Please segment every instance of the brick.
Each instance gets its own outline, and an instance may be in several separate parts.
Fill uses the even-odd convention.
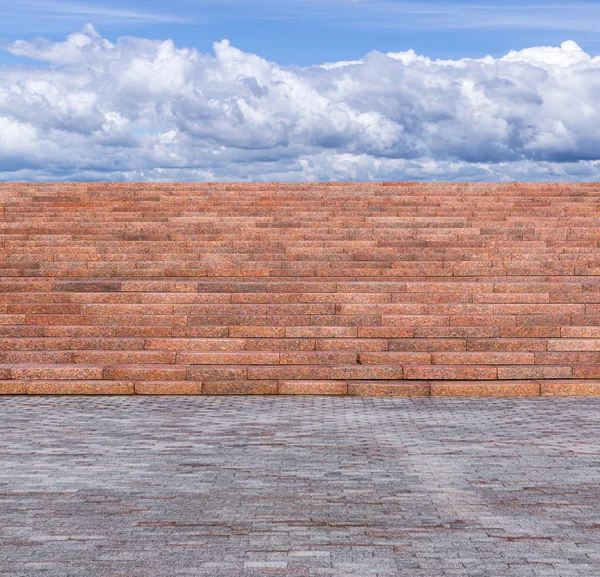
[[[448,326],[450,323],[450,316],[446,315],[382,315],[381,320],[381,326],[415,327],[436,326],[434,327]]]
[[[0,362],[7,364],[19,364],[23,363],[30,364],[70,364],[73,360],[73,353],[66,351],[10,351],[8,352],[0,352]]]
[[[561,327],[545,326],[528,326],[526,327],[502,327],[500,330],[500,337],[504,339],[505,338],[553,338],[561,336]]]
[[[194,365],[216,365],[220,364],[229,365],[262,365],[279,364],[279,352],[237,352],[200,352],[180,353],[178,356],[178,362],[183,364]]]
[[[454,366],[432,365],[430,366],[410,366],[405,368],[404,375],[404,379],[419,380],[496,380],[498,377],[498,369],[495,367],[475,366]]]
[[[360,281],[356,282],[336,282],[337,293],[388,293],[405,292],[407,286],[405,282],[379,282],[375,281],[363,282]]]
[[[135,390],[135,394],[148,395],[192,395],[201,394],[202,390],[202,383],[197,383],[186,381],[168,381],[162,382],[152,381],[148,382],[144,381],[134,383]]]
[[[25,324],[27,318],[25,314],[15,314],[11,315],[5,314],[0,314],[0,325],[20,325]]]
[[[321,380],[339,377],[331,377],[332,369],[327,366],[303,365],[265,366],[248,366],[248,379],[253,380],[263,380],[267,379],[286,380]]]
[[[59,292],[117,292],[122,290],[123,283],[116,281],[57,281],[52,284],[52,291]]]
[[[475,326],[471,327],[415,327],[415,338],[423,338],[427,339],[442,338],[498,338],[500,335],[500,327],[492,326],[483,327],[481,326]]]
[[[411,338],[415,336],[415,329],[411,326],[399,326],[385,327],[358,327],[358,333],[357,334],[358,338],[381,339]]]
[[[499,315],[495,314],[491,315],[466,315],[451,315],[449,322],[450,326],[464,327],[473,326],[483,326],[506,327],[515,326],[517,323],[517,317],[513,315]]]
[[[233,326],[229,328],[229,338],[244,338],[248,337],[263,338],[282,338],[288,336],[294,336],[292,335],[287,335],[288,328],[281,326],[276,327],[262,326]]]
[[[561,365],[565,366],[569,365],[600,364],[600,352],[595,352],[591,351],[589,352],[543,352],[535,353],[535,364],[544,365]]]
[[[552,339],[548,340],[548,351],[600,351],[600,339],[570,339],[564,338],[562,339]]]
[[[102,379],[102,367],[58,365],[48,365],[44,366],[30,365],[19,365],[11,368],[11,378],[16,379],[55,380],[87,380]]]
[[[388,347],[390,351],[434,352],[453,351],[466,351],[466,341],[463,339],[394,339],[389,341]]]
[[[556,379],[569,378],[574,375],[572,367],[562,366],[524,366],[502,367],[498,367],[498,379]]]
[[[385,365],[423,365],[431,363],[431,354],[427,352],[414,352],[395,351],[391,352],[359,352],[359,362],[365,365],[376,365],[380,364]]]
[[[282,365],[302,365],[306,364],[311,365],[351,364],[357,362],[357,354],[354,352],[340,351],[295,352],[284,352],[280,353],[279,363]]]
[[[278,394],[291,395],[346,395],[348,392],[348,387],[346,381],[314,380],[309,380],[287,381],[279,381],[278,390]]]
[[[170,332],[163,334],[157,334],[153,336],[160,337],[168,336],[174,338],[227,338],[229,335],[229,331],[228,327],[210,326],[206,327],[198,326],[174,326],[167,330]],[[145,335],[149,337],[153,335]]]
[[[446,353],[433,353],[431,356],[432,360],[432,364],[449,365],[523,365],[534,364],[535,358],[534,353],[514,352],[448,352]]]
[[[281,339],[257,338],[255,339],[245,339],[243,348],[247,351],[268,351],[272,352],[279,351],[314,351],[316,346],[315,339],[295,339],[287,338]]]
[[[187,369],[187,379],[195,381],[235,381],[247,379],[247,367],[218,365],[205,365]]]
[[[331,379],[357,380],[390,380],[403,378],[403,367],[399,366],[376,366],[355,365],[351,366],[331,367]]]
[[[27,385],[27,394],[34,395],[128,395],[134,393],[134,385],[132,382],[120,381],[84,381],[73,380],[69,381],[45,381],[29,382]]]
[[[18,304],[8,305],[5,311],[9,314],[79,314],[81,311],[81,305],[77,304],[70,304],[53,303],[49,304]]]
[[[553,380],[541,381],[541,394],[544,396],[600,396],[600,380]]]
[[[446,382],[431,382],[431,396],[460,396],[509,397],[519,397],[540,396],[540,384],[534,381],[493,381],[483,382],[463,381],[453,382],[450,381]]]
[[[278,393],[278,385],[277,381],[265,381],[255,381],[251,382],[247,381],[235,382],[204,382],[202,385],[202,394],[209,395],[273,395]]]
[[[382,396],[419,397],[430,396],[430,383],[426,381],[351,381],[348,384],[348,394],[355,396]]]
[[[287,327],[281,330],[285,331],[284,337],[299,338],[324,338],[328,339],[337,338],[356,338],[358,334],[358,330],[363,330],[356,327],[317,326],[305,326],[303,327]]]
[[[355,352],[362,351],[386,351],[388,348],[388,341],[381,339],[317,339],[315,345],[316,350],[323,351],[351,351]]]
[[[503,338],[501,339],[467,339],[466,344],[467,351],[511,352],[522,351],[534,352],[547,350],[547,341],[543,339],[537,339],[523,338],[519,339]]]
[[[105,367],[102,372],[101,378],[112,380],[154,381],[179,381],[186,380],[187,367],[167,366],[155,366],[118,365]]]
[[[184,351],[188,352],[195,351],[200,351],[204,352],[209,351],[213,352],[220,351],[235,351],[244,350],[245,339],[193,338],[186,339],[176,338],[162,338],[158,339],[145,339],[145,349],[150,351],[154,350],[161,351]]]
[[[310,320],[310,324],[313,326],[336,326],[353,327],[377,325],[381,323],[381,315],[311,315]]]
[[[573,367],[572,374],[573,379],[600,379],[600,366],[578,366]],[[559,377],[551,377],[554,378],[566,378],[563,376]],[[567,375],[568,378],[572,375]]]
[[[27,393],[27,386],[26,382],[22,381],[8,380],[0,380],[0,395],[19,395]],[[0,369],[0,375],[2,374]]]

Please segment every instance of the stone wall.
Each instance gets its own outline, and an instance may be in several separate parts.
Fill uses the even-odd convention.
[[[430,395],[559,395],[600,393],[600,186],[596,184],[317,183],[151,183],[0,184],[0,394],[83,393],[118,394],[132,393]]]

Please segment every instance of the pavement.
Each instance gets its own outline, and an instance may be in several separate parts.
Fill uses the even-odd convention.
[[[333,577],[555,576],[592,577],[600,576],[600,398],[501,399],[294,397],[0,397],[0,575],[26,577],[328,576]]]

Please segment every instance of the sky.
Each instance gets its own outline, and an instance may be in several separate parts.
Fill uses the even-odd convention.
[[[505,1],[295,0],[221,0],[121,1],[0,0],[0,180],[599,180],[600,163],[600,2]]]

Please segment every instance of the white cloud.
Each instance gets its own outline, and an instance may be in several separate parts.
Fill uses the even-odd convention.
[[[0,75],[0,178],[6,180],[62,179],[187,180],[360,180],[393,179],[522,180],[599,179],[600,171],[600,60],[587,54],[571,41],[557,47],[537,47],[510,53],[499,59],[431,60],[412,51],[386,54],[374,51],[357,60],[302,68],[279,65],[235,48],[226,40],[214,44],[215,56],[176,46],[173,42],[124,37],[112,44],[88,25],[62,42],[18,41],[7,47],[11,53],[42,62],[38,67],[6,66]]]

